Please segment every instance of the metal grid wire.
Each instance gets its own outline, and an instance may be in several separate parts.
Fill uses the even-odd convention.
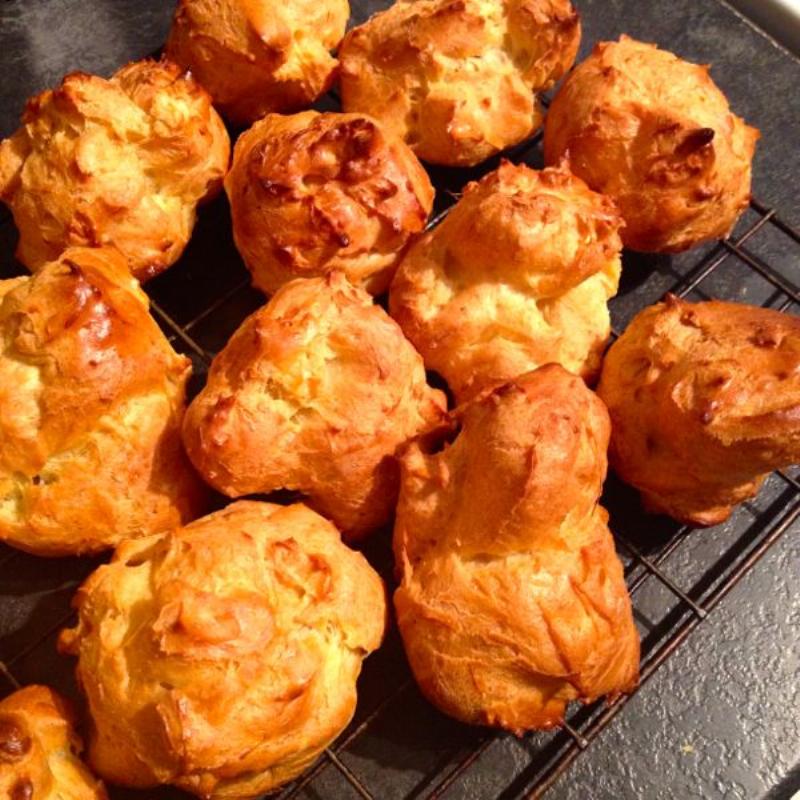
[[[757,516],[754,534],[741,537],[701,571],[690,588],[678,584],[663,570],[664,563],[692,537],[692,527],[675,525],[671,534],[655,549],[644,554],[636,544],[617,530],[614,534],[620,554],[626,562],[626,580],[635,610],[642,587],[657,581],[673,599],[661,624],[642,637],[641,688],[800,516],[800,481],[787,470],[776,473],[785,486],[779,500]],[[513,797],[540,798],[595,740],[634,695],[628,695],[586,706],[572,705],[562,729],[529,746],[529,764],[498,793],[503,800]],[[775,210],[753,199],[749,207],[757,219],[735,238],[723,241],[677,279],[669,291],[680,298],[692,294],[716,271],[743,265],[758,274],[775,290],[768,304],[783,310],[800,305],[800,291],[747,246],[757,233],[768,228],[784,236],[800,255],[800,233],[779,217]],[[366,800],[379,797],[381,793],[342,760],[352,746],[384,717],[391,704],[405,693],[413,690],[414,682],[406,668],[405,677],[394,685],[364,718],[356,721],[307,772],[276,795],[282,800],[295,798],[327,769],[334,768],[356,794]],[[166,304],[151,296],[151,310],[175,346],[191,356],[203,373],[214,355],[194,335],[201,323],[213,322],[217,314],[241,294],[253,293],[244,277],[225,289],[189,319],[179,324],[180,300],[168,309]],[[505,734],[479,729],[461,756],[428,779],[424,791],[414,790],[414,798],[438,800],[471,770],[494,740]],[[61,613],[49,621],[38,637],[0,665],[0,674],[13,686],[19,686],[14,666],[70,621],[71,613]],[[537,160],[540,137],[506,154],[510,161]],[[431,220],[429,227],[437,225],[447,214],[457,194],[439,193],[448,205]],[[0,552],[0,566],[16,556],[14,551]],[[12,225],[8,213],[0,213],[0,227]],[[491,162],[480,171],[488,172],[497,162]],[[434,174],[435,183],[449,183]],[[170,280],[169,271],[157,285]]]

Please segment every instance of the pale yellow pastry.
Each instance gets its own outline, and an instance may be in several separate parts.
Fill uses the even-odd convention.
[[[174,62],[191,71],[193,75],[210,93],[216,106],[228,119],[238,124],[248,124],[269,112],[298,110],[311,104],[329,88],[334,79],[338,62],[330,53],[343,37],[350,11],[348,0],[179,0],[166,48],[166,54]]]
[[[610,429],[606,408],[580,379],[554,364],[527,374],[459,408],[443,428],[410,445],[402,455],[402,485],[393,541],[400,584],[394,597],[398,623],[412,670],[422,692],[440,709],[464,722],[502,727],[517,733],[560,725],[569,700],[590,701],[636,688],[640,648],[622,570],[607,523],[608,514],[598,503],[606,470],[606,451]]]
[[[563,161],[593,189],[614,198],[625,221],[622,240],[626,246],[640,251],[673,252],[684,250],[706,240],[724,237],[730,232],[750,200],[751,162],[759,133],[730,111],[727,99],[711,79],[707,66],[689,63],[664,50],[623,36],[618,42],[599,43],[591,55],[570,74],[549,109],[545,125],[544,150],[547,165]]]
[[[426,366],[443,376],[459,401],[546,363],[556,362],[589,380],[596,378],[610,329],[607,300],[616,293],[620,274],[620,218],[612,200],[589,190],[583,182],[563,169],[536,170],[503,162],[499,169],[470,185],[442,223],[416,242],[401,263],[390,290],[390,312],[425,359]]]
[[[74,715],[66,702],[55,692],[47,687],[34,685],[23,688],[0,701],[0,796],[6,800],[107,800],[107,794],[101,782],[94,777],[80,759],[82,743],[74,728]]]
[[[737,504],[756,495],[767,472],[800,462],[800,317],[752,306],[715,301],[691,303],[669,296],[666,301],[641,311],[606,355],[598,391],[608,406],[612,418],[611,464],[620,477],[641,491],[646,508],[694,525],[714,525],[725,521]]]
[[[70,248],[56,261],[46,264],[33,276],[0,281],[0,540],[38,555],[61,555],[98,552],[128,538],[149,534],[187,521],[203,511],[207,493],[184,456],[180,437],[186,382],[192,369],[188,359],[175,353],[149,313],[146,297],[128,271],[125,260],[116,250]]]
[[[442,419],[446,403],[442,394],[427,385],[422,359],[392,319],[363,291],[352,287],[340,273],[334,273],[324,278],[300,279],[288,283],[261,309],[247,319],[212,363],[205,389],[191,403],[184,424],[184,440],[190,457],[202,476],[216,489],[232,497],[288,489],[303,492],[316,510],[331,519],[349,537],[361,536],[387,522],[394,508],[398,487],[398,470],[393,457],[399,445]]]
[[[114,246],[124,254],[135,277],[144,281],[172,265],[182,253],[194,227],[197,204],[217,192],[229,164],[229,137],[206,92],[191,77],[169,62],[147,60],[125,65],[109,79],[82,73],[68,74],[56,90],[48,90],[28,101],[19,131],[0,143],[0,199],[11,208],[20,236],[16,257],[32,271],[57,258],[68,246]]]
[[[531,136],[541,126],[542,116],[537,94],[551,87],[573,64],[580,41],[579,17],[569,0],[400,0],[349,32],[340,46],[342,104],[345,111],[375,114],[389,132],[404,139],[422,160],[438,164],[470,166]]]
[[[399,139],[386,132],[374,118],[361,114],[318,113],[311,111],[289,116],[267,115],[240,137],[235,147],[233,165],[224,185],[230,201],[235,243],[253,277],[254,285],[271,295],[285,282],[296,277],[312,277],[340,270],[354,283],[377,295],[386,290],[410,238],[424,229],[435,195],[428,176],[410,149]]]
[[[121,544],[110,564],[95,570],[79,591],[75,602],[79,616],[77,628],[62,632],[61,648],[78,657],[77,676],[88,701],[92,724],[89,740],[89,761],[98,774],[117,784],[145,789],[169,783],[205,798],[255,798],[300,774],[347,725],[356,705],[356,681],[363,659],[381,644],[386,612],[383,583],[362,556],[343,545],[334,526],[300,503],[288,507],[244,500],[174,531]]]

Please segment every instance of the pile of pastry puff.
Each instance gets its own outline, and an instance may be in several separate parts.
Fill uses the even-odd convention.
[[[18,256],[33,275],[0,282],[0,539],[42,557],[117,550],[78,590],[78,626],[61,634],[61,649],[77,658],[78,681],[87,701],[88,765],[103,780],[133,788],[172,784],[206,798],[253,798],[299,775],[342,730],[353,715],[361,661],[380,645],[388,615],[382,581],[353,544],[394,521],[397,621],[418,686],[436,707],[465,722],[522,732],[561,725],[567,703],[626,693],[638,683],[639,644],[619,559],[599,500],[609,458],[620,477],[640,490],[647,508],[695,525],[717,524],[757,490],[766,472],[800,460],[800,322],[785,314],[725,302],[687,303],[671,297],[641,312],[609,350],[609,300],[619,287],[621,247],[670,253],[728,234],[748,201],[756,131],[734,115],[705,68],[629,38],[601,44],[567,76],[544,122],[545,170],[506,163],[466,189],[441,225],[424,232],[435,194],[421,162],[469,166],[531,136],[543,122],[537,98],[572,67],[581,33],[578,16],[567,0],[402,0],[344,36],[347,0],[180,0],[165,61],[129,64],[109,79],[77,73],[27,103],[20,130],[0,145],[0,192],[20,229]],[[225,183],[236,245],[268,302],[245,321],[212,363],[205,387],[186,409],[187,359],[175,353],[151,317],[140,283],[176,262],[191,235],[197,206]],[[0,703],[0,782],[14,797],[101,797],[105,791],[81,763],[70,712],[48,689],[30,687]],[[210,514],[211,488],[232,499],[292,490],[305,499],[291,505],[246,498]],[[344,113],[303,111],[339,78]],[[218,111],[245,130],[233,150]],[[444,378],[453,402],[427,382],[426,368]]]

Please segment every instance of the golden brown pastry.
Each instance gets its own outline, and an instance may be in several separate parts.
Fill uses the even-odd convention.
[[[638,680],[639,644],[622,570],[607,524],[607,513],[598,503],[605,474],[610,421],[603,405],[578,377],[550,364],[484,395],[451,414],[450,424],[410,445],[402,456],[402,485],[393,540],[401,583],[394,598],[398,622],[413,673],[423,693],[443,711],[467,723],[497,726],[516,732],[559,725],[569,700],[589,701],[633,689]]]
[[[191,368],[188,358],[177,355],[149,314],[146,297],[128,271],[124,258],[116,250],[70,248],[56,261],[44,266],[34,275],[0,282],[0,540],[41,556],[89,553],[112,547],[122,539],[149,534],[191,519],[204,508],[206,492],[192,471],[181,447],[180,430],[184,409],[184,390]]]
[[[555,362],[588,379],[596,377],[610,328],[607,300],[616,293],[620,274],[620,219],[612,200],[590,191],[582,181],[563,170],[549,169],[540,171],[504,162],[499,169],[469,186],[443,222],[413,245],[398,269],[390,291],[390,312],[422,355],[427,366],[444,377],[459,401],[546,363]]]
[[[348,33],[340,47],[342,103],[345,111],[374,113],[390,132],[406,140],[419,157],[428,162],[449,165],[472,165],[531,136],[541,126],[542,116],[536,94],[549,88],[573,65],[580,39],[579,17],[569,0],[398,0],[388,9]]]
[[[343,37],[350,11],[348,0],[179,0],[166,48],[167,57],[188,70],[211,94],[215,104],[226,117],[237,124],[248,124],[269,112],[298,110],[309,105],[331,87],[338,63],[330,53]]]
[[[731,112],[726,98],[710,78],[707,67],[683,61],[671,53],[623,36],[618,42],[598,43],[592,54],[571,73],[550,107],[545,124],[544,149],[548,166],[565,159],[570,169],[592,188],[615,199],[625,220],[624,245],[639,251],[674,252],[685,250],[703,241],[728,235],[750,198],[751,162],[759,133]]]
[[[300,503],[287,507],[243,500],[176,531],[122,543],[111,563],[92,574],[77,594],[78,627],[62,633],[61,648],[78,656],[77,676],[87,698],[93,725],[89,740],[89,762],[100,775],[117,784],[145,788],[168,782],[205,798],[255,798],[298,775],[348,724],[356,704],[356,681],[364,657],[379,646],[384,631],[386,608],[382,582],[363,557],[341,543],[337,528]]]
[[[235,242],[258,287],[270,295],[291,278],[323,275],[341,269],[353,284],[363,286],[374,295],[386,290],[410,236],[423,230],[435,195],[428,176],[411,151],[402,141],[386,134],[373,118],[359,114],[318,113],[310,111],[290,116],[268,115],[240,137],[235,147],[233,166],[224,184],[230,201]]]
[[[215,488],[232,497],[283,489],[299,490],[308,496],[310,504],[350,537],[363,535],[387,521],[395,505],[399,478],[393,456],[399,445],[444,417],[444,395],[427,385],[422,360],[393,320],[362,291],[351,286],[339,272],[323,278],[301,279],[286,284],[266,306],[248,318],[213,362],[206,386],[190,405],[184,424],[184,440],[189,455],[202,476]]]
[[[28,686],[5,698],[0,704],[0,796],[6,800],[107,800],[107,795],[101,782],[94,778],[79,757],[83,745],[74,729],[74,716],[65,701],[55,691],[43,686]]]
[[[667,301],[641,311],[606,356],[598,392],[608,406],[612,421],[611,465],[620,477],[641,491],[646,508],[690,524],[705,526],[724,522],[735,505],[755,495],[768,472],[800,462],[800,318],[772,310],[732,303],[714,301],[692,304],[669,295]]]
[[[0,198],[10,207],[20,232],[17,258],[32,271],[57,258],[67,247],[114,245],[127,257],[132,273],[143,281],[166,269],[178,259],[190,237],[195,220],[197,203],[217,192],[228,166],[230,145],[223,123],[211,106],[209,95],[189,76],[170,63],[145,60],[122,67],[110,80],[78,72],[66,76],[58,89],[44,92],[28,101],[20,130],[0,144]]]

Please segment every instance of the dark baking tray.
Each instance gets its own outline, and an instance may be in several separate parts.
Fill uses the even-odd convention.
[[[629,702],[572,708],[567,730],[518,738],[454,723],[423,701],[411,680],[396,632],[392,629],[383,648],[366,662],[355,719],[346,732],[304,777],[278,794],[284,798],[510,798],[546,794],[556,798],[789,797],[800,785],[796,762],[800,749],[797,645],[800,634],[798,587],[800,491],[796,470],[771,476],[757,500],[743,505],[726,525],[695,533],[664,518],[642,516],[636,496],[611,478],[605,492],[643,639],[643,686]],[[582,58],[596,41],[623,33],[658,43],[691,60],[713,63],[712,75],[730,97],[734,109],[762,130],[754,177],[755,200],[729,241],[670,258],[626,254],[622,286],[612,305],[614,328],[621,331],[634,313],[671,290],[697,300],[713,296],[800,312],[797,226],[800,211],[791,177],[797,174],[800,64],[720,1],[649,3],[633,0],[578,0],[584,27]],[[6,0],[0,7],[0,48],[4,78],[0,85],[0,134],[13,132],[25,98],[76,68],[108,75],[121,63],[155,52],[167,33],[172,4],[153,0]],[[221,198],[203,210],[193,238],[179,264],[147,286],[155,314],[175,345],[193,358],[200,386],[210,357],[264,297],[252,289],[231,240],[226,202]],[[70,618],[69,601],[77,584],[99,562],[82,559],[42,560],[0,547],[0,689],[5,694],[18,684],[45,682],[76,698],[71,662],[55,654],[55,634]],[[465,181],[495,167],[495,159],[474,170],[431,169],[438,190],[437,213],[444,213]],[[12,257],[15,233],[6,211],[0,211],[0,277],[22,273]],[[376,535],[366,547],[368,557],[390,581],[389,531]],[[513,160],[542,166],[538,138],[506,154]],[[171,790],[136,792],[111,789],[112,798],[167,798],[184,796]],[[360,22],[387,2],[353,2],[353,22]],[[322,103],[335,109],[335,96]]]

